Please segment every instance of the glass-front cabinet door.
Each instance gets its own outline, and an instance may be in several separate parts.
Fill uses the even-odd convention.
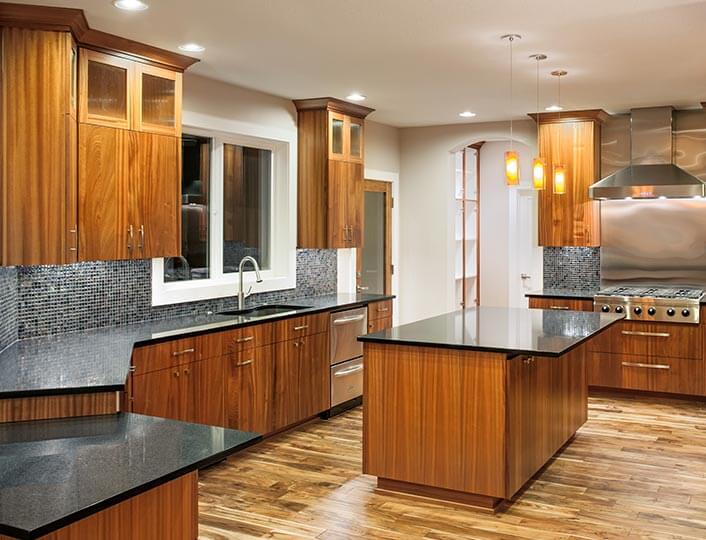
[[[132,110],[131,89],[133,85],[134,65],[130,60],[86,49],[80,49],[80,63],[79,122],[127,129],[130,128]]]
[[[328,128],[329,148],[329,159],[340,160],[347,160],[346,149],[347,146],[346,119],[345,115],[334,112],[329,112],[329,124]]]
[[[136,100],[137,104],[136,119],[136,130],[176,136],[180,136],[181,122],[180,116],[181,112],[181,73],[147,65],[137,64],[137,71]]]
[[[347,117],[348,139],[349,144],[348,151],[348,159],[353,162],[363,163],[363,120],[358,118],[351,117]]]

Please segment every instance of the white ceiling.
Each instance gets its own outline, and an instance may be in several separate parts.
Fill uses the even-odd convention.
[[[207,47],[201,62],[192,68],[195,73],[289,98],[328,96],[344,97],[355,89],[369,96],[365,104],[378,109],[372,119],[397,126],[411,126],[499,120],[522,116],[535,109],[535,63],[527,57],[537,51],[550,56],[541,66],[542,108],[556,99],[556,83],[548,72],[559,67],[569,70],[562,83],[563,104],[568,108],[603,108],[610,112],[623,112],[632,107],[670,104],[682,108],[693,108],[706,99],[706,48],[703,37],[706,26],[706,0],[199,0],[148,0],[150,10],[130,13],[115,9],[109,0],[19,0],[24,3],[84,8],[91,27],[171,50],[182,42],[195,41]],[[515,101],[510,110],[508,85],[509,51],[499,36],[510,31],[524,36],[515,48]],[[471,120],[459,118],[457,113],[468,108],[478,114]]]

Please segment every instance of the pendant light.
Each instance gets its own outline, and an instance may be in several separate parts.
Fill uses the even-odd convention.
[[[539,105],[540,101],[539,82],[539,65],[540,61],[546,60],[547,56],[543,54],[534,54],[529,57],[536,59],[536,111],[537,133],[537,154],[532,163],[532,177],[533,187],[537,190],[543,190],[546,186],[546,165],[545,160],[541,157],[540,146],[540,128]]]
[[[562,161],[562,140],[561,131],[560,129],[558,154],[560,161],[558,164],[554,164],[553,171],[553,192],[556,194],[565,194],[566,190],[567,176],[566,168]],[[559,70],[551,71],[551,75],[557,78],[558,88],[558,100],[556,108],[558,112],[558,122],[560,125],[562,105],[561,104],[561,78],[567,74],[567,70]]]
[[[507,185],[518,185],[520,180],[519,161],[519,155],[513,148],[513,122],[512,118],[513,92],[513,42],[522,38],[517,34],[507,34],[500,37],[509,42],[510,55],[510,150],[505,152],[505,173]]]

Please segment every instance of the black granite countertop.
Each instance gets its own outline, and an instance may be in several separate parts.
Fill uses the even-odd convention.
[[[545,288],[541,290],[530,292],[525,294],[526,297],[537,297],[560,298],[576,298],[580,299],[593,300],[593,296],[598,293],[598,289],[579,289],[557,288]]]
[[[115,415],[4,424],[0,424],[0,533],[18,538],[36,538],[199,468],[212,464],[237,451],[262,439],[258,434],[127,413]]]
[[[545,356],[559,356],[568,352],[589,338],[599,333],[612,324],[622,319],[623,315],[588,312],[478,306],[474,308],[453,312],[360,337],[358,341],[390,344],[413,345],[505,353],[511,356],[519,354],[529,354]]]
[[[303,307],[282,314],[256,319],[247,316],[208,314],[141,323],[17,341],[0,352],[0,398],[4,398],[88,392],[119,391],[125,388],[133,346],[172,337],[191,335],[210,331],[240,327],[324,311],[341,309],[392,298],[388,295],[358,294],[333,294],[296,299],[285,303]]]

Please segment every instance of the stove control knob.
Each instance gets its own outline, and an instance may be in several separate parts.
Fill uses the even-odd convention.
[[[651,308],[648,308],[648,314],[652,316],[655,315],[656,311],[657,310],[653,307],[649,307]]]
[[[604,305],[601,307],[601,311],[604,312],[609,312],[610,310],[610,306],[608,305]]]
[[[666,312],[669,317],[670,315],[670,317],[675,315],[675,310],[672,308],[668,308]]]
[[[682,316],[687,317],[690,315],[690,310],[688,309],[683,309],[681,312]]]
[[[617,313],[623,313],[624,311],[624,310],[623,306],[616,306],[615,311]]]
[[[641,315],[643,310],[642,309],[642,308],[638,306],[634,308],[633,311],[636,315]]]

